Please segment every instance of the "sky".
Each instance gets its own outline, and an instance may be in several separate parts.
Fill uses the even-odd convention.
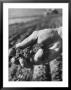
[[[14,9],[10,8],[8,12],[9,16],[9,18],[21,17],[28,16],[41,15],[42,15],[48,10],[46,9]]]

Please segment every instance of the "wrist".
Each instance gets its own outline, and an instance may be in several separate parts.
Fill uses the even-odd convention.
[[[17,44],[16,43],[15,48],[19,48],[19,46],[21,45]]]

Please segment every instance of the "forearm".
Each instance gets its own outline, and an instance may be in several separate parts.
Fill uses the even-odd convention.
[[[21,42],[17,44],[16,43],[16,48],[22,47],[23,46],[27,44],[27,42],[28,44],[27,39],[26,39]]]
[[[36,35],[33,35],[37,33],[32,33],[30,36],[25,39],[20,43],[16,44],[16,48],[23,47],[23,48],[27,47],[27,45],[31,44],[33,40],[34,41],[35,41],[37,37],[34,36]]]
[[[16,46],[16,48],[23,48],[21,47],[25,48],[29,45],[30,45],[31,42],[32,44],[32,39],[31,41],[27,41],[27,39],[23,40],[20,44],[19,42]]]

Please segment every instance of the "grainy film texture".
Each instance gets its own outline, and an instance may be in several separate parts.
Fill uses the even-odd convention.
[[[8,66],[9,70],[8,74],[9,76],[8,80],[11,81],[62,81],[62,9],[55,9],[51,8],[47,9],[33,9],[21,8],[23,9],[15,8],[9,8],[8,13],[8,17],[9,35],[8,39],[9,43],[9,55]]]

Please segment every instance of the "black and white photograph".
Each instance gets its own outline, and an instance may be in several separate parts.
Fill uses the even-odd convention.
[[[62,9],[9,9],[9,14],[8,12],[9,18],[9,62],[9,80],[12,81],[62,81]]]
[[[39,83],[39,81],[43,83],[45,82],[48,83],[59,83],[63,82],[64,78],[64,77],[68,78],[66,77],[68,76],[63,76],[66,69],[64,68],[66,65],[68,61],[67,59],[67,55],[65,58],[64,53],[66,49],[67,51],[67,41],[64,45],[64,41],[67,40],[62,38],[68,37],[66,35],[68,31],[67,21],[62,21],[65,20],[63,19],[67,20],[67,16],[66,19],[64,17],[64,8],[61,7],[57,5],[56,4],[52,6],[52,4],[25,4],[23,3],[19,5],[16,2],[16,4],[6,5],[8,7],[4,8],[4,18],[5,22],[3,23],[7,23],[4,28],[5,31],[5,29],[7,30],[3,33],[5,34],[7,39],[3,40],[5,41],[4,44],[5,52],[6,50],[8,51],[4,53],[4,57],[5,55],[7,56],[3,59],[7,58],[5,62],[5,60],[3,60],[5,66],[6,63],[6,67],[4,66],[4,69],[7,67],[7,72],[4,70],[4,78],[6,81],[13,84],[12,85],[15,85],[14,83],[22,83],[23,87],[23,81],[24,83],[28,82],[28,84],[31,83],[30,81]],[[5,14],[5,11],[7,11],[7,14]],[[9,9],[8,5],[11,7]],[[66,31],[65,35],[64,33],[62,33]],[[4,83],[6,83],[6,82],[5,80]],[[66,30],[64,31],[64,28]],[[62,48],[65,47],[65,49]],[[66,6],[68,5],[67,3]],[[6,72],[7,74],[5,75]],[[5,78],[6,77],[7,75],[7,78]],[[63,6],[62,4],[61,6]],[[65,22],[65,24],[63,23]],[[42,83],[41,85],[43,85]],[[67,11],[67,8],[66,9]],[[8,28],[5,28],[6,27]],[[65,59],[67,60],[64,60]],[[64,63],[65,62],[65,65]]]

